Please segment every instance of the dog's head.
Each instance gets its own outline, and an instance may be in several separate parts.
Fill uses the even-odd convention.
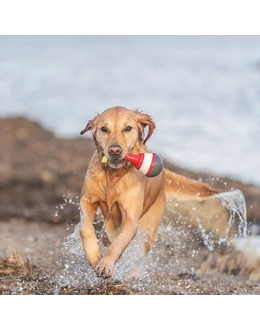
[[[150,116],[136,110],[130,110],[123,107],[114,107],[106,110],[89,121],[86,126],[81,132],[81,135],[88,131],[91,131],[98,150],[101,156],[106,156],[109,161],[109,165],[113,168],[119,168],[123,166],[125,162],[124,158],[129,153],[139,153],[141,144],[145,144],[152,134],[155,127],[155,123]],[[144,133],[145,127],[148,127],[148,132],[146,137],[144,137]]]

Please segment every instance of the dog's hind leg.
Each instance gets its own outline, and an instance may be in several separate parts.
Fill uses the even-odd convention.
[[[165,210],[166,202],[166,197],[163,191],[158,196],[155,202],[148,211],[144,214],[140,220],[139,225],[139,230],[141,233],[145,233],[146,237],[143,244],[143,250],[146,255],[149,251],[152,245],[155,243],[158,227],[162,219]]]
[[[122,218],[121,213],[117,205],[115,203],[110,211],[109,209],[104,217],[105,221],[105,230],[108,240],[112,243],[120,233],[120,227],[122,223]]]
[[[139,233],[145,238],[142,238],[140,246],[141,253],[140,256],[140,262],[138,261],[131,271],[129,275],[124,279],[127,281],[131,281],[138,278],[142,277],[144,271],[143,266],[144,258],[150,250],[152,246],[155,242],[158,228],[164,213],[165,208],[166,200],[165,194],[162,192],[157,198],[155,202],[151,207],[142,217],[139,222]]]

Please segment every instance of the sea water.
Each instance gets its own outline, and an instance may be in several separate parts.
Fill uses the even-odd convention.
[[[157,128],[147,144],[150,150],[184,167],[198,171],[205,171],[259,185],[260,181],[260,160],[259,156],[260,140],[260,36],[254,36],[20,36],[0,36],[0,116],[23,115],[38,121],[61,136],[78,137],[88,120],[108,107],[120,105],[133,109],[137,108],[151,115],[156,122]]]

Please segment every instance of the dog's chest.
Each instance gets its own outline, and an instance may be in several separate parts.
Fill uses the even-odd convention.
[[[111,180],[106,182],[105,185],[103,192],[103,200],[107,205],[108,209],[111,209],[114,204],[117,203],[120,197],[124,192],[123,184],[121,178],[121,183],[119,179],[115,180]]]

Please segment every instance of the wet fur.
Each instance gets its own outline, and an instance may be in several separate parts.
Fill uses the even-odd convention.
[[[96,151],[90,162],[83,185],[80,203],[81,225],[80,232],[87,260],[100,276],[109,277],[113,274],[114,265],[138,231],[145,233],[146,238],[142,247],[144,254],[148,252],[155,240],[158,227],[164,213],[167,199],[172,198],[180,201],[191,200],[199,200],[213,195],[221,191],[207,185],[176,174],[165,169],[156,177],[147,178],[130,163],[122,159],[129,153],[137,154],[148,151],[145,144],[152,134],[155,128],[155,124],[151,116],[135,110],[130,110],[123,107],[114,107],[106,110],[88,122],[81,134],[91,130],[96,147]],[[104,217],[106,234],[111,243],[104,256],[102,256],[93,225],[93,221],[98,207],[102,212]],[[115,161],[109,153],[110,145],[119,145],[122,150],[121,161]],[[107,163],[100,162],[104,155],[109,159]],[[143,137],[146,126],[148,130],[147,136]],[[129,125],[131,130],[127,131]]]

